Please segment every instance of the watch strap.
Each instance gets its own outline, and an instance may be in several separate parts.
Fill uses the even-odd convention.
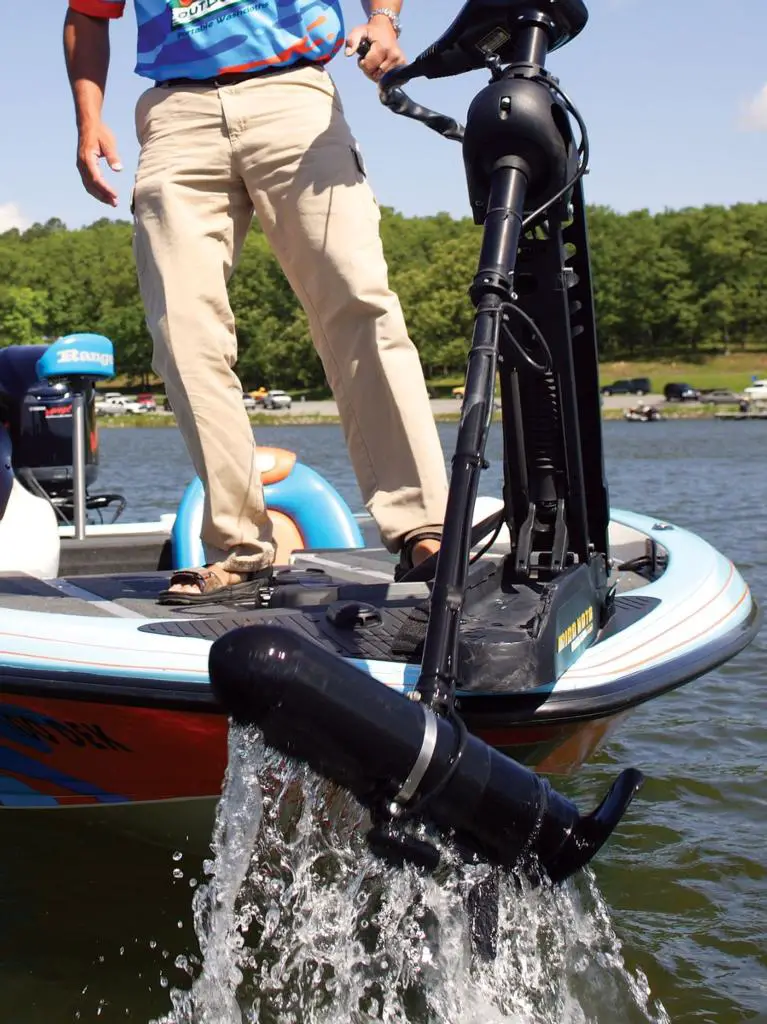
[[[371,10],[369,14],[369,20],[375,16],[384,16],[389,19],[394,29],[397,36],[399,36],[401,31],[401,24],[399,14],[392,9],[384,7],[376,7]]]

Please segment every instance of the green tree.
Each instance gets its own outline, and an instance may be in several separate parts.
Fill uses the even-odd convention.
[[[46,305],[47,296],[44,291],[24,286],[12,286],[0,288],[0,345],[5,346],[13,344],[25,345],[43,343],[45,336],[45,328],[47,320]]]
[[[588,210],[599,341],[603,358],[704,357],[707,352],[764,345],[767,325],[767,203],[668,211],[653,216],[644,210],[623,215],[603,206]],[[74,232],[54,217],[23,232],[12,230],[0,235],[0,345],[30,343],[82,330],[104,333],[114,342],[118,371],[145,380],[151,366],[151,346],[138,289],[131,247],[132,224],[104,219]],[[410,332],[429,377],[462,373],[475,315],[467,291],[476,270],[481,231],[469,218],[453,218],[444,213],[426,217],[408,217],[384,207],[380,226],[391,286],[400,296]],[[239,343],[238,370],[246,386],[322,388],[326,376],[312,345],[307,318],[257,224],[249,233],[229,290]]]

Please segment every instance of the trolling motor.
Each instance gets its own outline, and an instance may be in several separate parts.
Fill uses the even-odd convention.
[[[609,507],[602,455],[595,326],[581,178],[589,158],[585,125],[565,93],[544,66],[547,53],[577,36],[589,16],[582,0],[469,0],[445,34],[411,64],[388,73],[381,82],[381,101],[395,112],[421,121],[448,139],[461,140],[474,221],[484,226],[479,268],[469,291],[476,313],[440,553],[409,574],[411,580],[433,580],[419,681],[408,699],[313,642],[278,625],[246,627],[223,635],[210,649],[212,690],[237,722],[258,724],[267,743],[352,792],[372,812],[371,849],[395,863],[410,861],[432,869],[440,858],[431,843],[405,826],[422,821],[453,837],[464,854],[535,876],[541,867],[552,881],[562,881],[588,863],[614,829],[641,784],[641,772],[623,771],[600,806],[587,817],[535,774],[468,733],[455,707],[455,695],[466,666],[466,640],[462,633],[471,550],[506,521],[513,545],[501,568],[500,594],[536,634],[531,643],[512,643],[511,630],[495,646],[511,653],[500,663],[500,682],[521,661],[534,686],[554,681],[593,640],[611,613],[607,573]],[[492,80],[471,103],[465,129],[450,118],[415,104],[400,87],[415,76],[436,78],[487,66]],[[502,384],[504,445],[504,509],[473,529],[473,514],[493,410],[496,373]],[[574,143],[570,114],[580,125],[581,147]],[[468,656],[482,666],[482,642]]]
[[[351,792],[372,814],[374,827],[367,839],[372,849],[393,863],[409,861],[433,870],[440,858],[432,844],[408,834],[401,827],[406,820],[426,819],[447,835],[452,833],[463,852],[506,868],[520,867],[534,877],[540,864],[552,881],[562,881],[588,863],[613,831],[642,779],[639,773],[628,769],[620,776],[598,809],[583,819],[575,806],[551,788],[548,782],[465,731],[459,719],[436,714],[420,702],[409,700],[304,638],[279,626],[243,627],[223,635],[211,648],[209,666],[213,690],[237,723],[259,725],[267,745],[310,766],[314,771]]]

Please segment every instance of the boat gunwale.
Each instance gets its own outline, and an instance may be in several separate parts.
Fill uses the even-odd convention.
[[[750,643],[760,628],[762,617],[759,607],[752,601],[749,614],[726,634],[668,661],[634,674],[592,687],[559,691],[538,689],[506,694],[469,693],[459,692],[456,707],[475,728],[530,725],[602,718],[630,710],[703,675],[734,657]],[[215,700],[209,684],[160,679],[100,675],[72,672],[51,672],[49,680],[36,669],[0,669],[0,689],[3,695],[47,699],[123,705],[164,711],[224,714],[223,710]],[[375,662],[347,659],[352,663],[364,668],[374,679]]]
[[[752,641],[761,624],[761,614],[748,587],[730,561],[700,536],[648,516],[613,509],[610,520],[659,543],[669,552],[669,566],[659,579],[629,593],[650,598],[659,584],[668,589],[669,577],[680,572],[680,564],[674,555],[674,535],[709,558],[708,574],[719,588],[704,607],[721,607],[726,611],[708,631],[716,634],[703,643],[689,636],[635,672],[613,669],[614,678],[591,683],[577,679],[600,668],[588,664],[590,658],[581,658],[558,681],[511,693],[457,692],[460,711],[479,728],[498,724],[497,719],[515,725],[598,718],[629,710],[700,676],[735,656]],[[115,671],[92,669],[85,670],[53,660],[51,665],[0,664],[0,694],[157,708],[163,710],[222,713],[211,691],[206,669],[173,669],[158,663],[155,676],[132,671],[129,662]],[[420,670],[418,665],[349,657],[343,660],[356,665],[383,684],[407,691],[412,688]],[[147,619],[98,619],[99,626],[123,638]],[[211,640],[194,638],[172,654],[185,661],[200,661],[199,643],[209,650]],[[685,604],[667,597],[641,620],[645,630],[648,623]],[[603,650],[609,656],[611,647],[630,627],[588,648],[588,655]],[[12,615],[39,618],[56,613],[15,611]],[[743,614],[730,626],[719,628],[744,605]],[[680,623],[672,623],[665,633],[677,631]],[[701,609],[692,609],[687,618],[695,619]],[[142,655],[170,654],[147,649]],[[29,655],[12,654],[21,659]]]

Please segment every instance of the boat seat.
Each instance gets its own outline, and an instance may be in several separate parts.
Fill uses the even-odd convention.
[[[11,464],[11,448],[10,439],[4,427],[0,423],[0,573],[20,573],[43,578],[54,578],[58,573],[60,550],[60,540],[56,515],[50,502],[27,491],[16,479]]]
[[[61,544],[56,515],[50,503],[44,499],[32,494],[14,478],[3,515],[0,519],[0,574],[22,574],[44,579],[54,578],[58,576]]]
[[[354,516],[346,503],[330,483],[309,467],[297,461],[295,453],[280,448],[258,447],[255,460],[264,486],[264,493],[272,525],[278,563],[287,564],[293,551],[307,549],[346,549],[364,547],[364,539]],[[205,564],[213,559],[206,554],[201,538],[205,496],[200,478],[195,478],[188,486],[179,505],[171,536],[173,569]]]

